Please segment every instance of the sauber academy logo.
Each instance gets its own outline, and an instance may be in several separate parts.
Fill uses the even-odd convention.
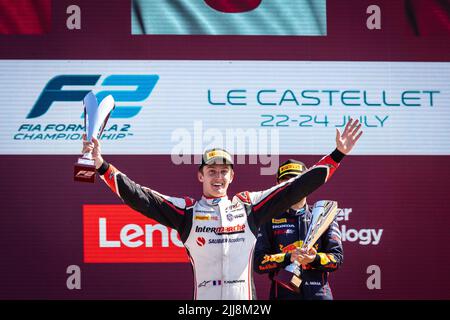
[[[218,235],[228,235],[240,233],[244,233],[245,231],[245,224],[236,224],[238,225],[230,226],[213,227],[201,226],[196,226],[195,231],[195,232],[200,233],[214,233]]]
[[[124,205],[83,205],[83,212],[84,238],[84,263],[139,263],[143,262],[148,263],[162,263],[189,262],[186,251],[180,239],[176,230],[167,227],[138,213]]]

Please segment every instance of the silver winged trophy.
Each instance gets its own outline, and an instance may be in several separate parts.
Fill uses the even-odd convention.
[[[84,117],[85,129],[88,141],[92,141],[92,137],[99,139],[105,127],[111,113],[115,107],[115,103],[112,95],[109,95],[102,100],[99,104],[94,93],[92,91],[87,94],[83,100],[84,110]],[[95,174],[96,170],[93,157],[91,153],[86,153],[74,164],[74,180],[84,182],[95,182]]]

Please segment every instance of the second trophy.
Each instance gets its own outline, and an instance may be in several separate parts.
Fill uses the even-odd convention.
[[[315,203],[312,210],[311,223],[301,248],[307,251],[309,251],[321,236],[328,228],[335,218],[338,212],[337,202],[324,200]],[[274,278],[279,284],[292,291],[299,292],[302,280],[301,277],[302,269],[300,264],[296,261],[293,262],[285,268],[280,270]]]

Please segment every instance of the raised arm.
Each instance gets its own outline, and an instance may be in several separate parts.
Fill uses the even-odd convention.
[[[112,165],[103,160],[101,156],[100,145],[99,141],[94,138],[92,142],[83,141],[83,153],[91,151],[94,159],[97,170],[100,176],[110,189],[120,197],[122,201],[133,209],[157,221],[162,224],[177,230],[182,234],[186,221],[185,217],[187,210],[194,206],[194,200],[190,198],[176,198],[163,195],[155,191],[137,184],[122,173]]]

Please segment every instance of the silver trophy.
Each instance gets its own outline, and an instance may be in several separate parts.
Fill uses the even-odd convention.
[[[105,127],[111,113],[115,106],[114,100],[111,94],[109,95],[102,100],[100,104],[99,104],[95,95],[92,91],[87,94],[83,100],[84,110],[84,121],[87,138],[88,141],[92,141],[93,136],[99,139]],[[91,153],[85,153],[74,166],[74,181],[89,182],[93,183],[95,180],[95,174],[96,170],[94,160]]]
[[[312,211],[311,223],[306,236],[300,249],[310,250],[317,241],[328,228],[335,218],[338,212],[337,208],[338,208],[337,202],[333,201],[323,200],[324,201],[319,201],[314,204]],[[296,260],[285,268],[280,270],[274,278],[279,284],[292,291],[299,292],[301,283],[302,282],[301,275],[302,270],[300,264]]]

